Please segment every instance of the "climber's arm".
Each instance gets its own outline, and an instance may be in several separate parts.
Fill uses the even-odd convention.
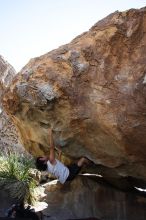
[[[52,129],[49,129],[49,141],[50,149],[49,160],[51,164],[55,164],[56,163],[55,156],[55,148],[53,136]]]

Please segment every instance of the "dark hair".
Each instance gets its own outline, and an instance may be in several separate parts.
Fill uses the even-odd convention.
[[[35,165],[36,163],[36,168],[41,171],[46,171],[47,169],[47,165],[46,160],[41,160],[44,158],[42,157],[37,157],[36,161]]]

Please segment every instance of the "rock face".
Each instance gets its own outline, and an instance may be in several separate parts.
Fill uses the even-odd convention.
[[[1,112],[0,115],[0,151],[4,153],[5,153],[9,150],[11,151],[15,151],[16,149],[20,152],[24,152],[25,150],[20,143],[20,140],[19,142],[17,131],[12,121],[8,115],[4,112]]]
[[[73,181],[64,185],[47,185],[45,192],[47,194],[46,201],[48,205],[47,209],[43,211],[44,214],[51,216],[49,220],[80,219],[84,219],[89,218],[93,219],[95,218],[103,220],[145,220],[146,216],[146,198],[140,196],[133,193],[133,194],[121,192],[117,190],[102,183],[96,184],[95,181],[84,176],[80,176]]]
[[[14,69],[8,62],[4,60],[2,56],[0,54],[0,108],[1,106],[1,99],[3,91],[7,88],[12,81],[13,77],[16,75],[16,71]]]
[[[42,56],[31,60],[14,79],[10,87],[6,92],[3,101],[4,106],[7,112],[12,115],[15,124],[20,132],[23,143],[26,149],[31,153],[35,155],[47,154],[49,150],[48,143],[48,128],[52,126],[56,143],[60,145],[65,155],[76,158],[85,155],[97,164],[109,169],[108,176],[114,170],[118,176],[130,176],[146,180],[146,138],[144,138],[146,131],[146,45],[146,7],[139,10],[134,9],[123,12],[116,12],[95,24],[88,32],[84,33],[76,38],[70,43],[48,53]]]
[[[21,144],[18,138],[18,133],[11,119],[7,114],[2,108],[1,99],[4,92],[12,81],[12,80],[16,74],[16,72],[12,66],[0,56],[0,150],[3,152],[7,152],[8,148],[9,149],[12,151],[16,150],[16,149],[20,151],[18,152],[23,152],[25,151]]]

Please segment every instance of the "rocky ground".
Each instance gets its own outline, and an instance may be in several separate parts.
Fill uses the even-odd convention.
[[[38,195],[41,197],[40,202],[42,201],[46,204],[36,204],[35,208],[39,216],[39,211],[41,210],[45,220],[50,219],[50,220],[85,219],[112,220],[146,220],[146,196],[133,192],[124,192],[116,189],[104,182],[103,179],[98,177],[98,184],[93,177],[79,176],[76,179],[63,185],[59,184],[56,180],[50,182],[43,185],[44,190],[42,187],[38,190]],[[6,192],[0,191],[0,216],[4,216],[5,212],[15,201],[10,198]]]

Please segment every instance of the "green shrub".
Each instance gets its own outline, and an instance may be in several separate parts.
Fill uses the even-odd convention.
[[[29,203],[27,204],[32,204],[34,199],[34,190],[36,187],[37,182],[30,176],[29,169],[34,167],[34,160],[25,156],[14,153],[9,153],[6,155],[1,155],[0,158],[0,165],[1,163],[0,170],[0,186],[4,188],[6,190],[8,190],[11,197],[14,198],[19,201],[23,201]]]

